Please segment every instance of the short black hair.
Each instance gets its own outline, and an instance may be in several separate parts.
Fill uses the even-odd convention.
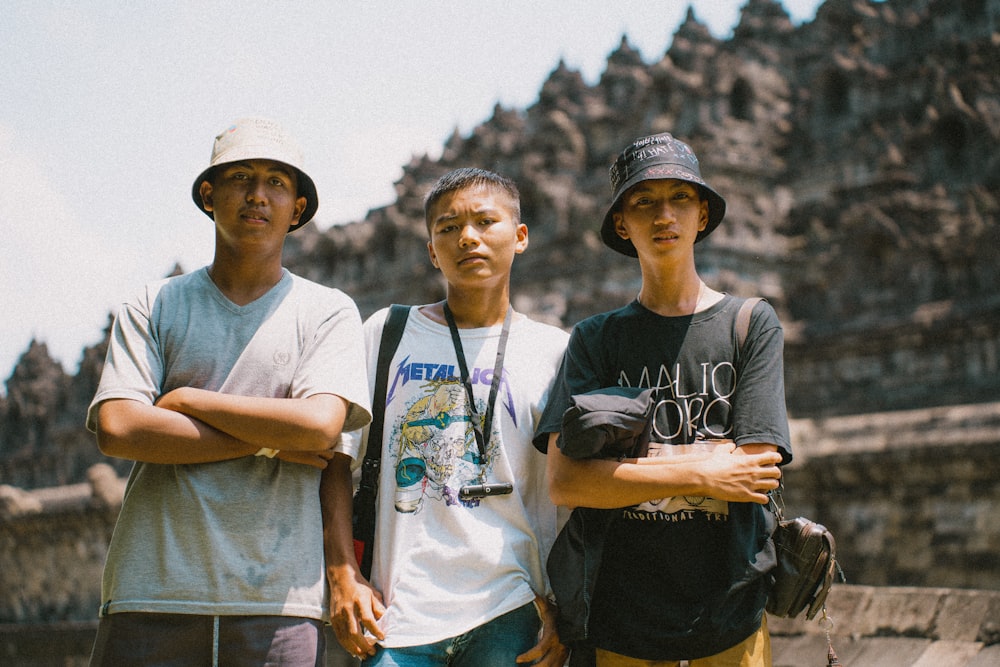
[[[454,192],[475,187],[484,187],[501,191],[509,197],[511,201],[515,224],[519,224],[521,219],[520,204],[520,193],[515,183],[510,179],[502,175],[485,169],[467,167],[453,170],[440,177],[425,197],[424,205],[425,222],[429,230],[431,223],[430,217],[432,209],[444,195]]]

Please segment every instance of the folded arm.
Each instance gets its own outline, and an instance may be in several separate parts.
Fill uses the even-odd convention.
[[[604,459],[572,459],[563,455],[557,444],[558,434],[552,433],[549,440],[547,460],[547,475],[550,496],[554,503],[569,507],[617,508],[677,495],[704,496],[726,501],[768,503],[768,491],[777,487],[781,474],[778,465],[782,458],[771,445],[749,445],[737,448],[716,447],[712,453],[681,455],[620,461]]]
[[[98,406],[97,421],[97,441],[101,452],[108,456],[149,463],[166,464],[204,463],[231,459],[254,454],[260,447],[233,437],[200,421],[176,412],[129,399],[110,399]]]
[[[247,397],[189,388],[182,388],[167,393],[153,406],[129,399],[113,399],[105,401],[97,409],[97,438],[100,449],[106,455],[138,461],[166,464],[200,463],[226,460],[254,454],[261,448],[287,450],[302,463],[310,463],[309,456],[329,459],[345,419],[347,406],[342,398],[329,394],[319,394],[303,399]]]
[[[182,387],[164,394],[157,402],[157,406],[184,414],[199,420],[238,439],[273,449],[309,451],[326,448],[339,438],[347,413],[347,402],[334,394],[316,394],[304,399],[242,396],[186,387]]]

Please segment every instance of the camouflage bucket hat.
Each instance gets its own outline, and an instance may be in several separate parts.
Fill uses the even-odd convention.
[[[614,229],[613,213],[621,197],[629,188],[642,181],[660,179],[678,179],[699,185],[708,201],[709,213],[707,226],[698,235],[695,242],[700,241],[713,231],[724,218],[726,207],[725,200],[702,179],[697,158],[689,146],[668,133],[661,133],[637,139],[621,153],[609,171],[612,190],[611,204],[605,216],[601,230],[601,236],[604,243],[618,252],[631,257],[638,257],[632,242],[619,236]]]
[[[280,162],[294,169],[297,174],[298,186],[298,195],[306,198],[307,203],[298,223],[289,228],[289,233],[309,222],[314,216],[318,207],[318,197],[314,181],[302,170],[303,153],[293,138],[276,122],[263,118],[242,118],[215,137],[209,167],[199,174],[192,187],[192,197],[198,208],[212,218],[211,213],[204,208],[200,192],[201,182],[210,180],[212,171],[220,165],[239,161],[259,159]]]

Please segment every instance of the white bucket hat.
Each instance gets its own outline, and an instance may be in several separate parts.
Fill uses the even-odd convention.
[[[289,231],[293,231],[309,222],[315,214],[318,207],[318,198],[314,181],[302,170],[303,153],[293,138],[276,122],[268,119],[252,117],[238,120],[215,138],[209,166],[195,179],[192,189],[192,197],[198,208],[212,218],[212,213],[204,208],[200,190],[202,182],[211,179],[211,172],[220,165],[244,160],[263,159],[281,162],[297,171],[298,195],[306,198],[307,203],[298,223],[290,227]]]

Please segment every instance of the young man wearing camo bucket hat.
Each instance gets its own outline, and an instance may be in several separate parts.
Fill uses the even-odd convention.
[[[576,576],[592,584],[580,597],[558,598],[561,636],[579,654],[594,655],[598,666],[673,665],[689,659],[691,667],[764,667],[772,664],[764,611],[775,550],[769,538],[773,523],[765,509],[769,491],[778,486],[781,465],[791,460],[782,371],[783,332],[773,309],[763,300],[753,307],[745,344],[737,350],[736,317],[744,300],[709,289],[697,274],[694,247],[722,222],[726,202],[701,176],[698,161],[688,145],[665,133],[640,138],[627,147],[611,168],[612,201],[600,231],[604,243],[623,255],[638,258],[643,279],[637,299],[620,309],[585,319],[574,328],[556,387],[541,420],[538,434],[547,434],[550,493],[557,504],[578,508],[564,531],[575,526],[591,569]],[[654,387],[649,451],[628,459],[570,458],[560,435],[564,414],[574,396],[606,387]],[[569,565],[559,555],[558,540],[548,567],[556,589],[555,572]]]
[[[304,280],[281,266],[285,234],[310,221],[318,206],[315,184],[303,170],[302,154],[290,136],[271,119],[243,118],[216,137],[209,167],[193,181],[194,203],[215,222],[215,252],[210,266],[148,285],[120,308],[113,325],[105,367],[86,420],[104,454],[134,461],[123,505],[106,558],[100,619],[91,665],[318,665],[326,659],[323,629],[329,609],[325,591],[324,528],[339,511],[350,550],[350,458],[335,449],[341,431],[361,428],[370,418],[361,318],[354,302],[342,292]]]

